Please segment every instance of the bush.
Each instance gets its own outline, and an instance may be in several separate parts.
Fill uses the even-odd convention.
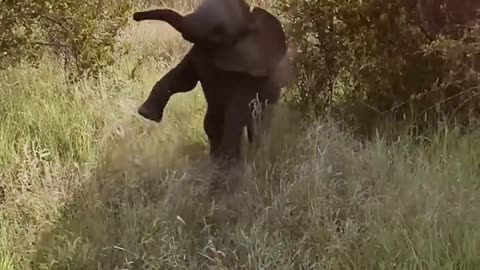
[[[0,54],[4,57],[0,63],[1,67],[10,66],[26,59],[32,59],[39,60],[45,47],[51,48],[55,55],[64,61],[65,66],[79,73],[93,74],[103,67],[112,63],[114,59],[112,53],[118,31],[127,23],[127,12],[131,10],[133,0],[87,0],[83,1],[67,0],[58,1],[50,0],[46,1],[34,0],[32,1],[3,1],[0,13],[0,29],[7,29],[0,34]]]
[[[427,98],[431,98],[429,103],[434,103],[438,111],[447,112],[449,117],[469,126],[475,123],[480,113],[480,45],[480,27],[476,26],[470,31],[463,35],[463,37],[457,40],[441,37],[424,47],[425,52],[440,56],[446,67],[441,75],[441,82],[429,91]]]
[[[429,122],[440,114],[452,116],[460,112],[456,109],[467,100],[478,110],[478,103],[464,95],[471,88],[472,74],[478,78],[479,72],[464,73],[473,66],[463,62],[465,56],[471,58],[478,53],[478,45],[475,41],[478,36],[471,33],[469,38],[458,40],[448,37],[440,41],[432,42],[426,34],[425,27],[421,28],[416,11],[402,1],[382,1],[378,0],[358,1],[339,0],[335,1],[322,0],[304,1],[284,0],[279,2],[278,7],[285,15],[290,28],[289,33],[303,52],[298,60],[299,75],[297,88],[290,100],[300,108],[315,114],[330,112],[352,123],[370,126],[377,119],[387,117],[417,119],[421,117]],[[467,84],[458,78],[468,78],[471,83]],[[456,80],[452,81],[451,73],[456,73]],[[470,91],[469,97],[476,95]],[[458,63],[452,66],[452,61]]]

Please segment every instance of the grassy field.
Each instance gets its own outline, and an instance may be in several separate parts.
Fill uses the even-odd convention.
[[[144,121],[135,112],[152,86],[172,64],[176,63],[187,47],[173,30],[160,23],[145,23],[126,28],[119,44],[130,51],[127,56],[119,57],[117,64],[97,79],[83,80],[74,85],[65,84],[62,66],[47,60],[39,67],[25,66],[0,72],[0,270],[27,269],[480,269],[480,133],[461,137],[456,130],[441,128],[427,138],[401,136],[396,143],[387,145],[380,134],[373,142],[361,143],[347,133],[340,131],[332,121],[325,119],[311,123],[301,132],[296,113],[280,105],[272,135],[259,152],[251,153],[237,193],[213,198],[206,196],[209,171],[206,163],[208,148],[202,126],[205,102],[200,90],[176,95],[166,109],[166,119],[160,124]]]

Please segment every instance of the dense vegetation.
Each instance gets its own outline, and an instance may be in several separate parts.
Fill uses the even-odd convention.
[[[366,1],[322,0],[304,1],[286,0],[280,2],[279,6],[291,28],[291,36],[304,52],[299,62],[300,75],[297,93],[293,97],[293,101],[305,109],[318,113],[329,111],[364,128],[377,124],[376,120],[385,121],[386,118],[407,119],[417,126],[444,121],[451,123],[470,125],[473,118],[478,118],[480,106],[479,78],[480,28],[476,24],[480,19],[475,11],[480,5],[474,1],[456,1],[434,0],[410,1],[413,5],[406,1],[395,0],[391,1],[372,0]],[[434,12],[447,2],[443,12],[439,14]]]
[[[238,191],[233,195],[210,198],[205,195],[209,177],[205,136],[202,125],[205,103],[200,90],[175,96],[167,107],[165,121],[160,124],[150,123],[138,117],[136,110],[155,81],[178,60],[189,46],[172,29],[159,22],[132,23],[128,18],[134,9],[164,4],[187,11],[195,1],[74,0],[40,1],[19,1],[0,0],[0,96],[0,269],[385,269],[478,269],[480,244],[480,136],[478,125],[480,109],[479,70],[480,38],[475,1],[438,0],[406,1],[284,0],[272,2],[256,1],[281,17],[292,41],[302,51],[296,64],[298,79],[288,92],[274,119],[274,131],[266,139],[261,151],[247,151],[248,166]]]

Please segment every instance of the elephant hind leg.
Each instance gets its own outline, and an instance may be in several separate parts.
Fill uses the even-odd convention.
[[[251,143],[255,142],[254,141],[255,132],[254,127],[253,121],[255,120],[251,116],[246,125],[247,135],[248,141]]]
[[[249,103],[249,109],[250,113],[248,118],[246,122],[247,136],[249,143],[253,143],[257,142],[258,138],[258,121],[262,119],[262,113],[264,105],[257,99],[253,100]]]
[[[259,140],[260,132],[259,123],[262,127],[268,131],[271,123],[265,118],[265,114],[268,114],[269,106],[276,104],[280,98],[281,89],[275,85],[273,81],[267,81],[264,85],[262,89],[258,94],[258,100],[250,103],[250,109],[251,115],[248,120],[247,125],[247,134],[249,142],[252,143]]]

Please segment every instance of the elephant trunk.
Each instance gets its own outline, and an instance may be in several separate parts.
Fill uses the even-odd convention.
[[[184,39],[193,43],[195,43],[202,39],[202,37],[207,34],[205,28],[199,19],[196,18],[195,14],[189,14],[184,16],[173,10],[169,9],[156,9],[152,10],[139,12],[134,13],[133,18],[135,21],[152,20],[157,20],[166,22],[180,33],[181,33]]]
[[[209,29],[208,27],[209,25],[201,20],[197,14],[193,13],[184,16],[182,23],[182,29],[183,30],[179,31],[184,39],[190,42],[195,44],[200,43],[208,39]]]
[[[181,33],[183,33],[184,25],[184,17],[176,11],[169,9],[156,9],[152,10],[134,13],[133,18],[135,21],[152,20],[157,20],[164,21],[171,25],[174,28]]]

